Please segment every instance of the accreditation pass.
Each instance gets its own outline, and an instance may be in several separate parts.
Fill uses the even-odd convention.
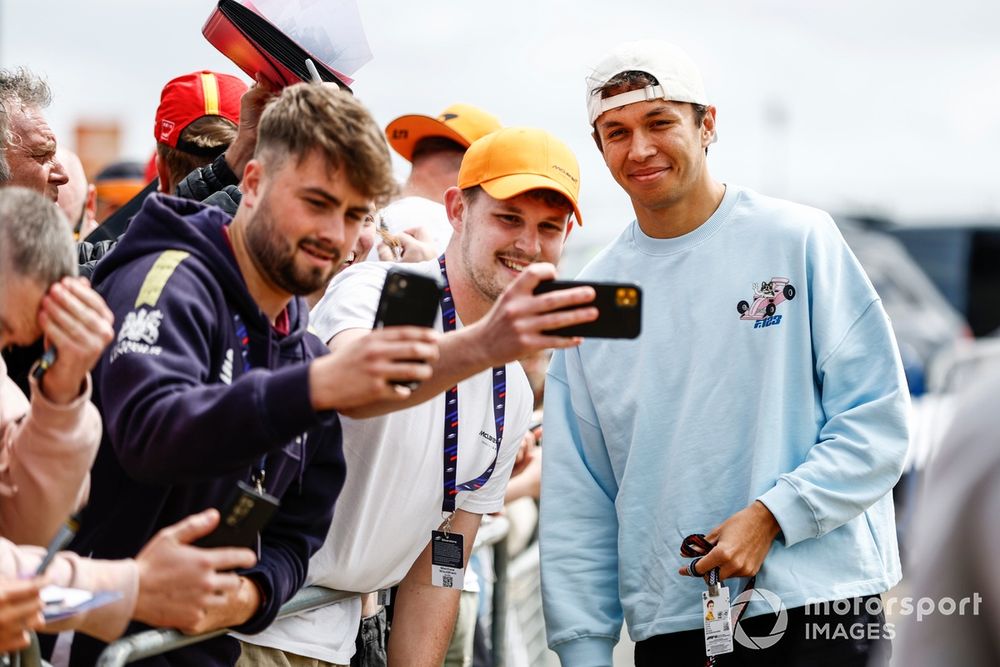
[[[728,587],[719,586],[719,595],[711,597],[707,591],[702,592],[702,609],[704,624],[706,651],[706,656],[713,656],[733,652],[733,634],[730,613],[730,596]]]
[[[460,533],[448,533],[441,531],[432,531],[431,546],[432,576],[432,583],[435,586],[462,590],[464,584],[464,536]]]

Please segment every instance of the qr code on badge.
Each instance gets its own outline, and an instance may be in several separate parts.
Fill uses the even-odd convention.
[[[453,588],[454,586],[453,575],[442,575],[442,587]]]

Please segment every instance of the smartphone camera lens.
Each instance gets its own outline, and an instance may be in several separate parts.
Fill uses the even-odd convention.
[[[632,288],[618,288],[616,291],[616,304],[620,307],[634,307],[637,305],[638,297],[637,289]]]

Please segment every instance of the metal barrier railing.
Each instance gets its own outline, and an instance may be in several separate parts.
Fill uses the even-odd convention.
[[[154,629],[125,637],[109,645],[101,654],[96,664],[100,667],[117,667],[141,659],[164,653],[226,634],[229,630],[223,629],[197,635],[186,635],[175,630],[161,629]],[[302,589],[280,609],[277,618],[282,618],[325,606],[357,596],[358,593],[343,592],[315,586]]]
[[[154,629],[127,636],[112,643],[103,651],[96,663],[98,667],[119,667],[128,663],[164,653],[226,634],[230,630],[222,629],[197,635],[186,635],[176,630]],[[509,529],[509,522],[503,516],[484,521],[475,541],[474,550],[493,545],[496,553],[503,553],[502,559],[495,556],[495,568],[497,581],[494,587],[493,611],[495,619],[500,618],[501,624],[493,623],[493,667],[504,667],[503,632],[506,615],[506,539]],[[316,586],[310,586],[302,589],[281,608],[276,618],[283,618],[329,605],[359,595]],[[22,663],[22,667],[36,667],[37,663]],[[498,597],[502,603],[498,609]]]
[[[48,663],[42,660],[38,639],[36,634],[33,631],[30,635],[30,645],[17,653],[5,656],[0,661],[0,666],[5,667],[50,667]]]

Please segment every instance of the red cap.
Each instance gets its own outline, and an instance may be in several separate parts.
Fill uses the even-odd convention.
[[[228,119],[238,125],[239,121],[241,96],[248,90],[248,86],[238,78],[230,75],[206,71],[201,71],[177,77],[166,84],[161,93],[161,100],[156,113],[154,136],[156,140],[171,147],[192,152],[188,147],[176,145],[181,132],[194,121],[205,116],[220,116]]]

